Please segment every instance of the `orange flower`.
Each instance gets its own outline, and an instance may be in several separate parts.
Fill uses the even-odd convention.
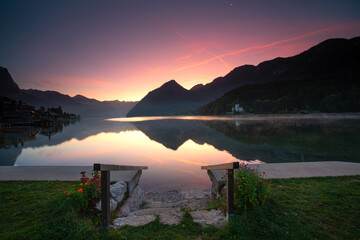
[[[88,182],[86,182],[85,185],[88,185]]]
[[[67,191],[64,191],[65,194]]]
[[[76,186],[74,185],[73,185],[74,187]]]
[[[77,191],[79,192],[83,192],[83,189],[81,188]]]
[[[80,183],[80,185],[83,185],[83,183]]]

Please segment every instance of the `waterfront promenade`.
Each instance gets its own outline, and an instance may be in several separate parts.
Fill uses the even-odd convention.
[[[345,162],[337,161],[333,161],[331,162],[307,162],[285,163],[254,164],[250,164],[249,167],[254,168],[258,167],[259,170],[266,173],[266,178],[282,178],[305,177],[335,176],[356,175],[360,175],[360,163]],[[0,166],[0,180],[80,180],[80,171],[86,171],[89,176],[93,168],[92,166]],[[125,180],[133,177],[136,171],[120,171],[111,173],[111,180]]]

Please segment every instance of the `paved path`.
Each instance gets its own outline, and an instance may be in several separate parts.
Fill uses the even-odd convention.
[[[305,177],[330,176],[360,175],[360,163],[345,162],[335,161],[329,162],[307,162],[285,163],[256,164],[248,164],[252,168],[256,168],[258,167],[260,171],[266,173],[266,178],[282,178]]]
[[[360,163],[342,162],[335,161],[333,162],[325,162],[281,163],[259,164],[248,165],[253,168],[259,167],[260,172],[266,172],[266,178],[280,178],[303,177],[328,176],[360,175]],[[80,171],[86,171],[88,176],[91,176],[92,166],[0,166],[0,180],[79,180],[81,176]],[[123,180],[128,181],[132,179],[137,172],[138,171],[113,171],[111,174],[111,180]]]
[[[285,163],[256,164],[249,164],[249,168],[258,168],[260,172],[265,172],[265,178],[288,178],[311,177],[334,176],[360,175],[360,163],[345,162],[335,161],[330,162],[307,162]],[[224,170],[211,170],[211,181],[214,183],[213,187],[217,188],[220,183],[220,185],[224,183]]]
[[[76,181],[80,180],[82,171],[86,171],[87,177],[91,177],[91,173],[93,168],[92,166],[0,166],[0,180],[53,180],[72,181]],[[131,193],[138,183],[140,179],[141,175],[141,171],[133,170],[135,171],[112,171],[110,174],[110,181],[118,181],[122,180],[128,183],[128,191]]]

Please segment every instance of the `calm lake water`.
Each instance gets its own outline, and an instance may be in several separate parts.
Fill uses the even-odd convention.
[[[360,114],[336,115],[319,115],[248,115],[236,117],[157,117],[106,119],[83,119],[78,122],[63,127],[42,129],[32,128],[4,129],[0,130],[0,165],[33,166],[89,166],[95,163],[105,163],[131,165],[144,165],[149,166],[149,170],[142,172],[141,185],[146,190],[163,191],[172,189],[197,188],[208,188],[211,184],[206,171],[200,170],[200,166],[235,161],[243,161],[254,163],[297,162],[320,161],[341,161],[360,162]]]

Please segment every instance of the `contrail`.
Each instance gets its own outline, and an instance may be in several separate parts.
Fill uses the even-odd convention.
[[[212,57],[197,63],[179,68],[175,69],[174,72],[178,72],[181,71],[206,64],[214,60],[220,59],[224,57],[246,52],[253,50],[263,49],[266,48],[285,43],[297,40],[306,38],[322,33],[327,32],[341,28],[345,26],[360,22],[351,22],[353,23],[349,23],[341,24],[326,28],[315,31],[290,38],[274,42],[264,45],[256,46],[252,46],[242,49],[237,50]]]

